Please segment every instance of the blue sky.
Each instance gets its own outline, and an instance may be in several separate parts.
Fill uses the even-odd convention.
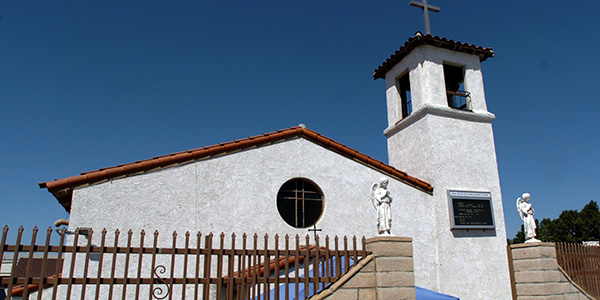
[[[48,228],[56,219],[68,216],[51,194],[38,188],[37,183],[79,174],[83,172],[304,124],[310,128],[373,157],[387,162],[385,93],[383,80],[372,80],[372,71],[418,30],[424,30],[421,12],[404,1],[224,1],[0,1],[0,225]],[[443,10],[431,16],[432,34],[495,49],[496,57],[482,63],[488,108],[498,117],[493,123],[507,226],[507,235],[513,238],[521,223],[513,203],[522,192],[531,192],[537,218],[556,218],[563,209],[580,209],[600,192],[598,117],[600,110],[598,90],[600,1],[511,1],[439,0],[430,2]]]

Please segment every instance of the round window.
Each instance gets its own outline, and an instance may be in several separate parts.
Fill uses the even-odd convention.
[[[277,195],[277,204],[278,212],[288,225],[298,228],[306,228],[316,224],[323,212],[324,200],[323,194],[318,186],[309,180],[301,178],[296,178],[288,181],[282,185]]]

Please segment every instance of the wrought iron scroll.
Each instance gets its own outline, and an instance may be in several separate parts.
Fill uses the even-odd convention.
[[[172,287],[157,273],[164,274],[166,273],[166,268],[162,265],[158,265],[153,271],[153,278],[156,282],[157,279],[160,283],[165,285],[165,289],[162,288],[164,287],[157,287],[153,288],[152,293],[153,297],[157,299],[164,299],[171,293],[172,289]]]

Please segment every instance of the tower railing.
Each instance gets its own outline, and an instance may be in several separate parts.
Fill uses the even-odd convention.
[[[455,90],[457,91],[446,90],[448,105],[452,108],[462,110],[471,111],[472,110],[471,97],[470,93],[467,91]]]

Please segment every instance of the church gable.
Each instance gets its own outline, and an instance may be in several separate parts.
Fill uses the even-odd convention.
[[[187,164],[195,161],[204,160],[281,142],[291,139],[302,138],[336,153],[401,181],[420,190],[430,193],[434,190],[431,185],[370,157],[307,128],[302,125],[286,129],[224,143],[170,154],[136,162],[83,173],[79,175],[47,182],[39,183],[40,188],[46,188],[54,195],[67,211],[70,211],[74,189],[129,176],[147,173]],[[271,156],[261,163],[269,165]]]
[[[367,200],[370,184],[387,174],[321,146],[306,138],[295,138],[242,151],[142,174],[120,178],[75,189],[72,197],[71,226],[96,228],[109,228],[158,229],[165,231],[196,229],[205,232],[217,231],[236,232],[262,232],[266,230],[276,233],[306,233],[306,229],[317,223],[322,230],[331,234],[376,234],[376,228],[373,224],[374,209],[371,202]],[[279,194],[292,179],[312,183],[317,189],[306,188],[308,192],[318,190],[322,198],[321,209],[311,220],[293,225],[286,218],[279,206]],[[405,230],[409,230],[410,216],[402,216],[400,210],[409,208],[423,215],[430,215],[429,207],[423,205],[431,196],[427,193],[390,176],[390,188],[394,189],[398,202],[397,223]],[[340,222],[340,220],[353,220],[353,222]]]

